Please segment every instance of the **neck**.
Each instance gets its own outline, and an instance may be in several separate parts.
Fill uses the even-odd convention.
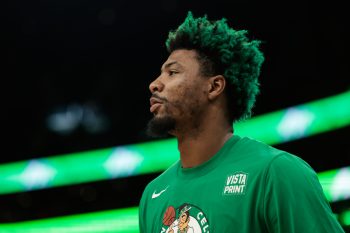
[[[197,132],[188,133],[180,135],[176,135],[178,142],[178,148],[180,152],[181,163],[183,168],[189,168],[197,166],[207,161],[218,152],[227,140],[233,135],[232,131],[232,127],[228,124],[223,125],[221,124],[215,124],[211,124],[205,125],[205,128],[196,129]]]

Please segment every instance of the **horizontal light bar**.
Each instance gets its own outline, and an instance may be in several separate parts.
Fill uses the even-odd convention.
[[[304,104],[292,107],[282,110],[255,117],[245,122],[235,125],[235,130],[238,135],[248,136],[264,142],[271,145],[290,141],[337,129],[350,125],[350,90],[341,94]]]
[[[327,200],[331,202],[343,200],[350,199],[350,167],[343,167],[343,168],[331,170],[323,172],[318,173],[318,177],[324,191]]]
[[[132,208],[92,213],[78,215],[59,217],[48,219],[43,219],[23,222],[0,224],[0,232],[3,233],[75,233],[139,233],[138,214],[138,210],[137,206]],[[350,226],[350,209],[336,216],[343,227]]]
[[[177,149],[177,143],[175,139],[162,140],[83,152],[17,162],[0,165],[0,194],[5,194],[82,183],[137,175],[163,171],[172,164],[179,158],[179,153]],[[234,126],[235,130],[235,134],[242,136],[248,136],[272,145],[293,140],[312,135],[336,129],[350,125],[350,91],[335,96],[282,110],[253,118],[244,122],[238,123]]]
[[[13,223],[0,223],[0,233],[139,233],[138,220],[138,208],[136,207],[131,208],[90,213],[77,215],[60,217]]]
[[[0,194],[5,194],[39,189],[74,184],[138,175],[161,171],[172,164],[178,157],[178,153],[176,147],[176,141],[172,140],[161,141],[130,145],[84,152],[75,153],[38,159],[34,159],[29,161],[22,161],[8,164],[0,165]]]
[[[339,218],[339,222],[343,225],[341,226],[345,226],[350,227],[350,209],[346,210],[348,211],[344,211],[340,214],[339,215],[338,220]]]

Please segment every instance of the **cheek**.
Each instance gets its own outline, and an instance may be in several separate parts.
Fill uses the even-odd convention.
[[[188,87],[181,90],[184,90],[180,93],[179,93],[183,102],[190,106],[194,106],[192,105],[198,106],[204,99],[203,100],[204,95],[202,90],[198,87]]]
[[[165,107],[165,111],[173,115],[189,115],[193,116],[201,107],[204,103],[205,99],[205,92],[202,88],[201,83],[185,82],[177,83],[168,88],[167,96],[168,102]]]
[[[169,108],[169,110],[170,110],[179,115],[187,115],[192,116],[196,114],[201,108],[202,103],[202,99],[201,95],[199,95],[198,91],[196,91],[192,89],[181,89],[184,91],[180,91],[177,93],[176,100],[174,97],[174,100]]]

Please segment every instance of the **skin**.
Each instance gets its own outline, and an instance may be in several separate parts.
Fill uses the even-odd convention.
[[[218,152],[223,145],[232,135],[232,127],[227,116],[226,98],[224,92],[226,81],[222,75],[218,75],[210,77],[204,77],[200,71],[200,63],[197,58],[197,52],[193,50],[180,49],[172,52],[162,66],[160,75],[150,84],[149,88],[152,94],[150,111],[153,113],[155,118],[159,118],[169,116],[175,119],[176,123],[175,129],[168,132],[177,138],[181,162],[183,168],[189,168],[197,166],[205,162]]]
[[[179,228],[180,230],[184,230],[188,225],[189,221],[189,216],[185,213],[184,213],[180,216],[179,221]]]
[[[188,224],[190,220],[189,215],[187,213],[183,213],[179,216],[178,221],[178,229],[182,231],[184,231],[188,226]],[[173,233],[174,232],[173,227],[173,225],[171,225],[170,228],[169,233]]]

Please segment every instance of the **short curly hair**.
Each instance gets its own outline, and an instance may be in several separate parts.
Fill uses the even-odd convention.
[[[246,36],[247,30],[235,30],[229,27],[225,18],[217,21],[208,21],[206,14],[204,17],[194,18],[191,12],[188,12],[186,19],[175,31],[170,31],[165,44],[168,52],[170,53],[176,50],[181,49],[196,50],[200,64],[201,62],[201,73],[207,77],[220,74],[224,76],[228,84],[225,92],[227,96],[229,121],[234,122],[248,118],[251,116],[252,109],[256,100],[256,96],[259,92],[259,86],[258,77],[260,73],[260,69],[264,59],[263,53],[259,49],[260,41],[256,40],[249,40]]]

